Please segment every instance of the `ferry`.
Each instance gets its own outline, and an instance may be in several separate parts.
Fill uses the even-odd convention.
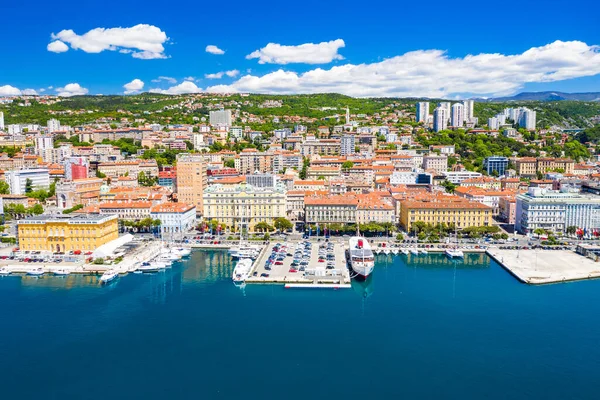
[[[446,256],[447,256],[450,258],[464,258],[464,254],[462,250],[457,249],[459,248],[454,248],[452,249],[446,249],[445,252]]]
[[[244,258],[239,261],[234,269],[232,277],[234,284],[239,285],[243,284],[248,277],[253,264],[252,259]]]
[[[374,255],[368,242],[365,238],[358,236],[354,236],[349,239],[349,252],[350,264],[354,272],[363,278],[367,277],[373,272],[374,266]]]
[[[99,278],[100,282],[104,284],[108,283],[112,281],[118,277],[118,273],[116,270],[112,270],[110,269],[106,271],[105,271],[101,277]]]

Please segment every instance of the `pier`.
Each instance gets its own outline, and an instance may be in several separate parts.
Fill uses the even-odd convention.
[[[487,250],[487,254],[521,282],[532,285],[556,283],[579,280],[600,278],[600,263],[569,250],[510,250],[491,248]]]

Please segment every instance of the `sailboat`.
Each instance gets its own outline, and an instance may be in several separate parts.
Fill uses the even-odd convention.
[[[452,248],[447,248],[445,251],[446,256],[450,258],[464,258],[464,254],[462,250],[458,249],[458,238],[456,228],[456,222],[455,224],[455,236],[456,242],[454,247]]]

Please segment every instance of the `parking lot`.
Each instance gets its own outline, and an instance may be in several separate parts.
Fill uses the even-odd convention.
[[[346,266],[345,251],[343,244],[330,242],[317,242],[302,241],[298,242],[278,242],[270,245],[255,262],[252,273],[247,282],[267,282],[290,283],[339,282],[349,280],[348,270]]]

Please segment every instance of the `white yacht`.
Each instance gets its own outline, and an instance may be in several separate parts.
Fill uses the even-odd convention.
[[[58,276],[65,276],[70,274],[70,271],[66,269],[62,268],[58,268],[60,269],[55,269],[52,271],[53,275]]]
[[[166,267],[164,263],[157,261],[153,262],[148,262],[142,263],[142,265],[137,268],[137,271],[140,271],[144,273],[148,273],[157,272],[162,269]]]
[[[416,248],[411,248],[410,251],[410,253],[414,254],[412,255],[417,255],[419,254],[419,250],[415,249]]]
[[[12,271],[7,267],[3,267],[1,268],[0,269],[0,275],[8,275],[12,273]]]
[[[391,252],[396,255],[397,253],[398,255],[399,249],[395,247],[391,249]]]
[[[404,255],[408,255],[409,253],[410,252],[406,249],[405,248],[401,249],[401,251]]]
[[[364,278],[368,277],[373,272],[374,266],[374,255],[368,242],[365,238],[358,236],[354,236],[349,239],[349,249],[350,263],[352,268],[355,273]]]
[[[464,258],[464,254],[463,251],[457,248],[450,248],[445,250],[445,254],[450,258]]]
[[[421,249],[420,252],[422,254],[428,254],[428,251],[425,249]]]
[[[230,255],[234,258],[257,258],[260,252],[256,247],[248,246],[236,246],[238,247],[233,247],[229,249],[229,251]]]
[[[27,275],[36,276],[40,276],[44,274],[44,271],[42,267],[38,267],[27,271],[26,273]]]
[[[100,276],[99,281],[103,284],[109,283],[118,277],[118,273],[116,270],[108,269],[110,270],[105,271],[101,277]]]
[[[243,284],[248,277],[253,263],[251,259],[247,258],[242,258],[244,259],[240,259],[234,269],[232,277],[234,284]]]
[[[171,250],[174,251],[181,255],[182,257],[186,257],[190,255],[191,253],[191,249],[182,247],[180,248],[175,248]]]

